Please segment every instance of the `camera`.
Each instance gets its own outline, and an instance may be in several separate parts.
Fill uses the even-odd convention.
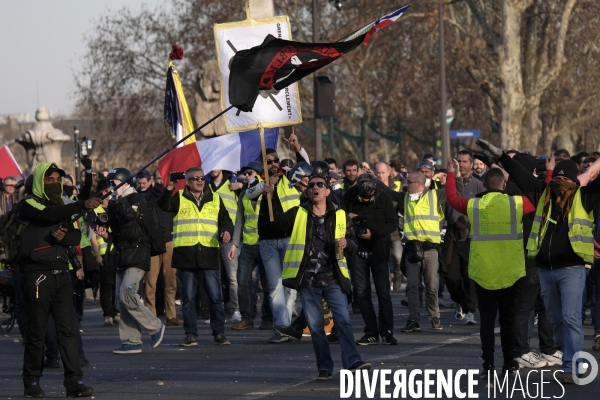
[[[97,226],[101,226],[105,227],[108,225],[109,219],[109,215],[105,213],[101,213],[96,215],[91,223]]]
[[[182,172],[171,172],[170,175],[170,181],[172,182],[176,182],[176,181],[185,179],[185,174]]]
[[[352,219],[352,226],[356,235],[363,235],[367,233],[367,220],[366,216],[357,216]]]
[[[72,246],[68,246],[66,251],[70,262],[74,270],[78,270],[82,268],[83,268],[83,266],[78,256],[78,251],[76,247]]]

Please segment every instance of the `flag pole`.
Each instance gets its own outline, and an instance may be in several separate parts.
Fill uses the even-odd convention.
[[[102,196],[101,199],[103,200],[108,197],[118,189],[124,185],[131,179],[164,156],[169,152],[174,149],[180,144],[182,143],[191,136],[195,134],[205,127],[230,110],[235,106],[231,105],[230,106],[216,115],[199,127],[178,141],[158,155],[134,172],[109,192]],[[86,210],[74,215],[68,223],[64,226],[67,226],[76,221],[89,212],[91,210]],[[263,153],[265,152],[263,144]]]
[[[263,168],[265,176],[265,185],[270,185],[269,176],[268,166],[266,156],[266,149],[264,133],[264,129],[260,123],[259,125],[259,130],[261,145]],[[269,213],[270,221],[273,222],[274,218],[272,202],[272,193],[267,193],[267,198]]]

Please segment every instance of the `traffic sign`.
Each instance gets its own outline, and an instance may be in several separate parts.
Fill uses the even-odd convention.
[[[480,136],[480,130],[451,130],[450,133],[450,138],[453,139],[460,139],[479,138]]]

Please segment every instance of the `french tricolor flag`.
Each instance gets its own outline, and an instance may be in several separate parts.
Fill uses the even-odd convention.
[[[237,172],[251,161],[259,161],[261,156],[261,144],[259,130],[254,130],[240,133],[233,133],[193,143],[170,151],[158,164],[158,170],[166,186],[170,172],[184,172],[192,166],[200,166],[207,175],[210,170],[219,169]],[[265,143],[266,147],[276,149],[278,140],[279,128],[264,129]]]

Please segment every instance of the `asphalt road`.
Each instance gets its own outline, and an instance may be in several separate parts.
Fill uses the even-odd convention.
[[[94,386],[96,399],[244,399],[340,399],[340,374],[341,362],[339,345],[331,345],[336,371],[331,381],[315,381],[317,370],[310,338],[304,338],[298,342],[267,344],[271,332],[254,329],[239,332],[231,330],[232,321],[226,321],[226,334],[232,344],[228,346],[218,346],[213,344],[210,328],[199,321],[198,347],[186,348],[177,346],[184,336],[182,327],[168,327],[162,344],[157,349],[150,349],[148,335],[144,336],[144,345],[142,354],[126,355],[113,355],[112,350],[120,345],[117,326],[104,327],[99,301],[86,300],[83,324],[84,349],[90,365],[83,368],[85,383]],[[418,333],[400,333],[400,329],[406,322],[408,309],[400,305],[401,293],[395,292],[393,296],[395,329],[398,346],[373,345],[358,347],[363,360],[371,362],[374,368],[393,370],[436,369],[457,371],[461,369],[479,369],[481,365],[478,326],[468,326],[454,319],[453,309],[446,307],[441,309],[443,330],[433,332],[426,316],[422,315],[422,331]],[[519,391],[518,378],[510,380],[510,386],[518,389],[507,395],[507,391],[493,393],[493,387],[479,381],[473,392],[481,398],[543,398],[539,388],[543,387],[543,397],[571,399],[600,399],[600,376],[587,386],[572,385],[564,388],[552,380],[550,374],[545,375],[545,382],[541,387],[538,373],[531,373],[527,382],[527,370],[521,370],[519,375],[525,391]],[[23,398],[21,374],[23,347],[16,326],[10,334],[0,337],[0,398]],[[62,369],[47,369],[40,383],[48,398],[66,397],[62,385]],[[356,339],[362,336],[363,323],[360,314],[351,314]],[[593,334],[588,318],[584,349],[591,353]],[[461,389],[467,391],[467,377],[462,375],[460,382]],[[497,334],[497,366],[501,365],[499,339]],[[373,398],[381,398],[379,386]],[[536,332],[532,341],[533,348],[537,345]],[[360,398],[368,398],[363,388]],[[600,353],[593,353],[598,360]],[[391,385],[388,394],[395,388]]]

